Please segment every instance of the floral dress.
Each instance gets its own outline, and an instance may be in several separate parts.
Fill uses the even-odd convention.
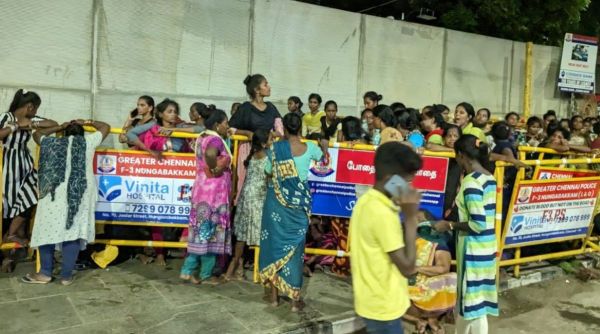
[[[230,198],[231,190],[231,171],[229,167],[231,160],[231,156],[224,142],[220,137],[213,135],[206,135],[198,138],[196,150],[197,166],[197,175],[192,192],[192,208],[190,214],[188,245],[188,252],[195,255],[218,254],[231,254]],[[204,158],[205,151],[210,148],[218,150],[217,166],[226,167],[225,171],[219,176],[213,175]]]
[[[249,245],[260,245],[260,240],[261,224],[264,202],[266,197],[267,185],[267,179],[264,171],[267,161],[267,156],[261,159],[251,159],[247,169],[247,173],[240,196],[238,204],[238,208],[234,220],[234,230],[238,241],[244,241]]]

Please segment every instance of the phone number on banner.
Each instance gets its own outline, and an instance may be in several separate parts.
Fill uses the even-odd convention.
[[[146,222],[154,222],[170,224],[185,224],[189,222],[190,205],[171,205],[147,204],[112,203],[112,205],[103,210],[102,203],[98,203],[96,214],[96,220],[115,221]]]

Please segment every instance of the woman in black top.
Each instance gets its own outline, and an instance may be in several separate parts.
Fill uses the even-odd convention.
[[[259,130],[264,130],[272,132],[275,137],[279,137],[283,136],[283,126],[281,116],[277,109],[272,103],[263,101],[265,97],[269,97],[271,92],[271,88],[266,78],[260,74],[248,75],[244,81],[248,95],[251,97],[251,100],[243,103],[235,114],[231,118],[229,122],[230,129],[234,134],[247,136],[250,141],[242,143],[239,147],[237,162],[237,172],[238,180],[236,189],[238,194],[244,181],[246,171],[243,163],[250,153],[253,133]],[[237,194],[234,203],[237,203]]]

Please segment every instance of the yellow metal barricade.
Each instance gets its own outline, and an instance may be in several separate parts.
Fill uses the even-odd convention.
[[[596,206],[593,212],[589,226],[586,238],[565,238],[564,240],[581,240],[581,248],[565,251],[548,253],[525,257],[521,257],[521,247],[515,247],[515,255],[513,259],[500,261],[500,266],[514,266],[514,273],[517,278],[520,273],[520,265],[528,263],[574,256],[592,252],[600,251],[600,247],[593,243],[591,236],[594,215],[598,213],[600,203],[596,203]],[[570,164],[573,165],[588,165],[594,163],[600,163],[600,158],[576,158],[572,159],[524,160],[525,164],[532,166],[549,166]],[[514,202],[517,195],[517,190],[521,182],[526,182],[538,184],[554,182],[561,182],[557,180],[542,180],[524,181],[520,176],[516,181],[513,190],[513,197],[510,203]],[[510,225],[508,218],[502,233],[499,243],[500,254],[507,249],[505,242]],[[588,178],[574,178],[567,180],[571,182],[576,181],[593,181],[600,180],[600,177],[592,177]],[[555,154],[559,152],[547,149],[533,149],[521,151],[534,151]],[[537,243],[537,245],[555,243],[563,241],[563,240],[552,240],[554,241]],[[505,167],[510,165],[503,162],[497,162],[496,167]],[[501,204],[496,207],[501,209]]]

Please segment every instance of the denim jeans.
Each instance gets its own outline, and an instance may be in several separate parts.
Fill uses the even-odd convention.
[[[371,320],[369,319],[363,318],[366,325],[367,333],[370,334],[404,334],[403,330],[402,319],[400,318],[394,320],[386,321]]]
[[[79,239],[62,243],[62,262],[61,275],[63,279],[71,279],[79,253],[81,244]],[[40,272],[48,277],[52,277],[54,262],[54,253],[56,245],[52,244],[48,245],[43,245],[39,247],[41,267]]]

